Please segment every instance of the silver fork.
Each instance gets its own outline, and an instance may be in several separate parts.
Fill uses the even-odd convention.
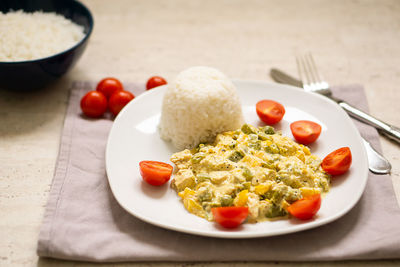
[[[335,101],[346,111],[352,116],[371,125],[367,120],[371,118],[383,124],[388,125],[359,110],[343,101],[332,96],[332,92],[328,83],[323,78],[321,74],[319,73],[311,53],[308,53],[303,56],[297,56],[296,59],[299,75],[305,91],[321,94]],[[373,173],[382,174],[390,173],[391,165],[387,159],[386,159],[373,148],[368,141],[361,137],[367,152],[369,164],[369,168]]]
[[[329,84],[325,81],[320,73],[319,73],[311,53],[307,53],[302,57],[298,56],[296,59],[297,66],[301,80],[302,81],[304,90],[318,93],[327,96],[332,96],[332,92],[330,89]]]

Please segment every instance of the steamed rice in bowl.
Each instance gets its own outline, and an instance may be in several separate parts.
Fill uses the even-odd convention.
[[[169,84],[163,100],[160,126],[160,135],[164,140],[171,141],[177,149],[192,148],[196,146],[200,143],[212,142],[218,133],[238,129],[243,123],[243,118],[240,101],[233,83],[222,73],[218,70],[213,68],[212,67],[193,67],[181,72],[173,83]]]
[[[62,15],[54,12],[46,12],[38,11],[30,13],[20,10],[14,11],[12,10],[6,13],[0,12],[0,62],[13,62],[39,59],[51,56],[66,50],[72,47],[84,38],[84,27],[73,22]]]

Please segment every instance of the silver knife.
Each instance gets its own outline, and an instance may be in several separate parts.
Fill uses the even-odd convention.
[[[373,148],[369,142],[362,138],[365,147],[367,152],[369,164],[369,168],[371,172],[378,174],[386,174],[390,173],[391,167],[390,162],[386,159]],[[299,80],[277,69],[271,69],[270,76],[277,82],[291,85],[293,86],[302,88],[302,82]],[[345,108],[348,106],[342,106],[340,99],[333,98],[333,100],[339,104],[343,109],[349,113],[349,115],[353,115],[352,112]],[[354,108],[347,104],[350,107],[358,111],[360,111]],[[364,114],[366,113],[360,112]],[[355,117],[359,119],[361,118]],[[376,121],[380,122],[379,120]],[[365,120],[360,120],[363,121]]]
[[[354,107],[342,100],[338,98],[331,96],[326,96],[329,98],[339,104],[349,115],[358,120],[370,125],[374,127],[382,134],[394,141],[400,144],[400,128],[386,123],[358,109]],[[271,69],[270,74],[273,79],[278,82],[288,84],[299,87],[303,87],[301,81],[296,79],[281,71],[277,69]]]

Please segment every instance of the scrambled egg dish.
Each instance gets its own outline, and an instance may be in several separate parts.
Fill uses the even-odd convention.
[[[293,202],[307,196],[328,191],[331,177],[320,168],[321,160],[315,156],[310,154],[309,148],[275,132],[273,128],[269,126],[256,128],[245,123],[240,130],[226,132],[216,136],[215,144],[200,144],[197,148],[190,150],[186,149],[172,155],[171,160],[176,166],[176,172],[171,185],[183,200],[183,204],[188,211],[207,220],[213,220],[211,208],[227,206],[247,206],[249,210],[248,222],[257,222],[271,218],[287,216],[286,208]]]

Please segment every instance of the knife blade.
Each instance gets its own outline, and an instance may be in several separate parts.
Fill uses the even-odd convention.
[[[390,173],[391,169],[391,165],[389,161],[382,155],[373,148],[371,144],[362,137],[361,136],[365,148],[367,153],[369,168],[370,171],[376,174],[386,174]],[[302,88],[302,82],[299,80],[277,69],[274,68],[270,70],[270,75],[273,80],[280,83],[291,85],[297,87]],[[333,97],[329,97],[333,100],[339,104],[344,110],[349,111],[340,104],[341,100]]]

